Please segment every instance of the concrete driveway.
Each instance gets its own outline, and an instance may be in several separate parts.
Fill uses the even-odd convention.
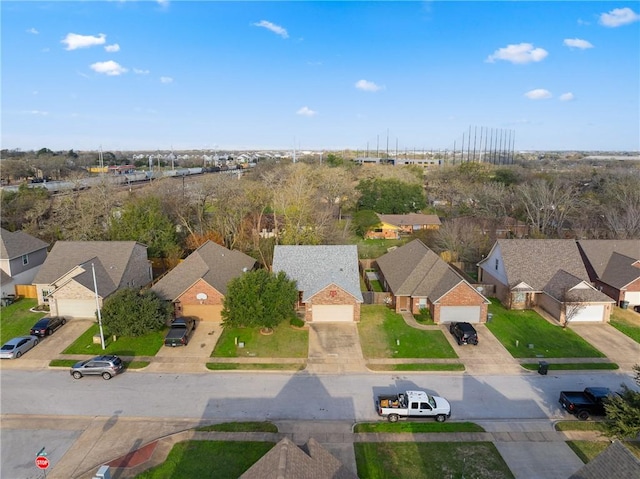
[[[623,371],[631,371],[633,366],[640,361],[640,344],[639,344],[610,325],[606,323],[570,323],[569,328],[573,330],[593,346],[603,353],[612,361],[618,364]]]
[[[356,323],[339,323],[309,323],[309,344],[307,370],[314,373],[323,372],[328,373],[363,372],[367,370],[363,356]]]
[[[190,338],[187,346],[169,347],[163,346],[154,357],[158,358],[209,358],[222,332],[222,324],[215,322],[198,321],[197,325]]]

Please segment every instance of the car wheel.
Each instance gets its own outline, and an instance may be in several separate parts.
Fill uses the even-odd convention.
[[[37,340],[36,338],[34,341],[34,346],[36,346],[39,342],[38,338]]]
[[[577,413],[578,420],[579,419],[583,421],[589,419],[589,415],[588,411],[582,410]]]
[[[458,337],[456,337],[457,343],[458,345],[462,345],[462,342],[460,338]]]
[[[392,423],[398,422],[399,418],[400,417],[396,414],[390,414],[388,417],[388,421]]]
[[[49,328],[48,327],[45,333],[45,336],[50,336],[52,334],[52,330]]]
[[[105,372],[101,374],[103,375],[102,376],[104,380],[109,380],[113,377],[112,376],[110,373],[106,372]]]
[[[62,325],[66,324],[66,319],[63,318],[61,322]]]
[[[22,356],[22,352],[18,351],[16,354],[16,358],[20,358]]]
[[[441,422],[441,423],[446,421],[446,416],[441,414],[439,415],[437,415],[435,419],[436,419],[437,422]]]
[[[78,379],[82,378],[82,374],[80,372],[76,371],[72,373],[72,375],[74,379]]]

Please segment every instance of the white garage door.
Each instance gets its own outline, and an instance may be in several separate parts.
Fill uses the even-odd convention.
[[[481,306],[442,306],[440,309],[440,323],[460,322],[479,323],[480,321]]]
[[[629,302],[630,305],[640,305],[640,292],[625,292],[624,299],[624,300]]]
[[[312,317],[313,322],[353,322],[354,309],[353,305],[312,305]]]
[[[67,299],[57,299],[58,311],[58,316],[63,316],[69,318],[89,318],[96,319],[96,304],[95,300]]]
[[[569,320],[572,322],[576,321],[587,322],[602,322],[604,314],[604,305],[589,305],[580,310],[573,319]]]

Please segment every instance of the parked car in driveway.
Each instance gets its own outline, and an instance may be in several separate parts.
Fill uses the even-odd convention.
[[[71,376],[76,379],[79,379],[86,375],[101,375],[103,379],[108,380],[124,370],[124,363],[118,356],[112,355],[102,355],[83,361],[78,362],[71,367],[70,372]]]
[[[450,324],[449,329],[451,333],[456,339],[459,345],[469,344],[478,345],[478,337],[477,333],[475,329],[470,323],[466,322],[454,322]]]
[[[0,359],[16,359],[21,357],[25,353],[37,345],[39,341],[36,336],[23,336],[14,338],[6,342],[0,349]]]
[[[30,334],[34,336],[43,337],[51,335],[55,331],[66,323],[66,319],[63,317],[56,317],[45,317],[39,320],[30,330]]]

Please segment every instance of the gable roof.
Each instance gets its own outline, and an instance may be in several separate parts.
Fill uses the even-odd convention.
[[[437,215],[414,213],[408,214],[377,214],[381,221],[400,227],[404,226],[425,225],[441,225],[441,221]]]
[[[202,279],[223,295],[227,294],[227,286],[230,281],[244,272],[254,269],[256,263],[255,259],[239,251],[230,250],[212,241],[207,241],[192,253],[184,260],[157,282],[151,289],[161,297],[167,300],[173,300],[177,298],[198,280]]]
[[[622,444],[618,441],[613,441],[606,449],[586,464],[568,479],[599,479],[604,478],[629,479],[635,479],[640,477],[640,460]]]
[[[622,289],[629,284],[640,278],[640,260],[615,252],[611,256],[604,271],[600,277],[601,281],[617,288]]]
[[[275,273],[282,271],[291,279],[296,281],[298,290],[303,292],[302,302],[304,302],[319,291],[330,284],[334,284],[353,296],[358,302],[363,302],[360,286],[359,267],[357,249],[357,245],[276,245],[274,249],[274,255],[272,268]]]
[[[12,259],[49,247],[48,243],[41,240],[22,231],[11,232],[3,228],[0,228],[0,259]]]
[[[589,303],[598,302],[615,303],[613,299],[599,291],[587,282],[572,275],[563,270],[558,270],[556,273],[545,286],[543,290],[546,294],[561,302],[574,303]]]
[[[488,261],[496,248],[500,250],[509,288],[512,288],[523,282],[529,285],[536,291],[542,291],[557,271],[561,269],[581,280],[589,282],[589,278],[584,264],[574,239],[498,239],[494,245],[488,257],[481,261],[480,265]]]
[[[240,479],[357,479],[356,475],[346,468],[339,460],[312,438],[301,449],[288,438],[284,438],[279,442],[240,477]]]
[[[73,280],[92,290],[94,289],[91,263],[95,266],[96,280],[99,294],[104,297],[110,294],[120,286],[136,246],[142,247],[146,250],[146,246],[135,241],[57,241],[33,280],[33,284],[53,284],[71,271],[79,267],[82,271]]]
[[[605,271],[614,252],[640,261],[640,240],[634,239],[632,240],[579,240],[578,245],[583,252],[586,259],[599,278],[602,278]]]
[[[419,240],[414,240],[407,244],[378,258],[377,263],[392,293],[396,296],[422,296],[430,298],[431,302],[436,302],[443,296],[459,284],[466,284],[488,303],[488,301],[441,258]]]

